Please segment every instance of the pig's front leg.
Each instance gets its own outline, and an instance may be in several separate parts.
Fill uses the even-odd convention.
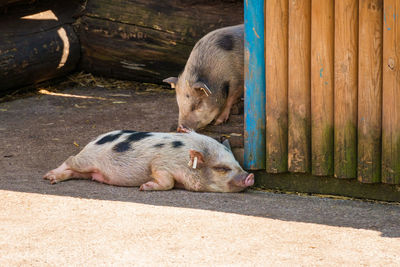
[[[229,107],[229,105],[226,105],[221,113],[216,120],[214,124],[217,125],[221,124],[225,122],[229,119],[230,111],[230,110],[232,106],[232,103]]]
[[[173,188],[174,186],[174,181],[173,177],[169,172],[165,171],[161,171],[152,169],[152,175],[151,173],[152,180],[141,185],[139,189],[141,191],[163,190],[169,190]]]
[[[232,107],[238,100],[241,96],[243,92],[243,87],[238,84],[236,84],[235,87],[231,88],[231,90],[229,90],[229,94],[226,101],[225,105],[222,111],[215,121],[215,125],[218,125],[225,122],[229,119],[230,112]]]

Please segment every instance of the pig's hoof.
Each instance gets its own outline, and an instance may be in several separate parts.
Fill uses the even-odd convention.
[[[227,118],[219,118],[215,121],[214,125],[219,125],[226,122],[228,120],[228,116]]]
[[[214,123],[214,125],[218,125],[222,123],[222,121],[218,119],[218,121],[217,119]]]
[[[56,175],[51,171],[49,172],[45,175],[44,174],[43,178],[49,180],[51,184],[54,184],[58,182]]]
[[[217,125],[224,123],[229,119],[229,111],[228,113],[224,113],[220,114],[220,115],[216,120],[214,124]]]
[[[148,191],[153,189],[148,185],[146,184],[142,184],[139,189],[141,191]]]
[[[160,185],[152,181],[149,181],[149,182],[142,184],[139,189],[141,191],[146,191],[159,190],[163,190],[160,186]]]
[[[149,183],[142,184],[139,189],[141,191],[150,191],[155,190],[152,182],[147,182]]]

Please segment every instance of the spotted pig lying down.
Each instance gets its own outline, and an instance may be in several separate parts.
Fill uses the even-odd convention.
[[[43,178],[50,180],[51,184],[74,178],[85,178],[112,185],[125,186],[140,186],[140,190],[168,190],[174,187],[194,191],[223,192],[239,192],[254,184],[254,175],[244,171],[235,159],[229,148],[213,139],[195,132],[183,133],[138,132],[123,130],[118,130],[101,135],[84,147],[80,153],[69,158],[57,168],[48,172]]]

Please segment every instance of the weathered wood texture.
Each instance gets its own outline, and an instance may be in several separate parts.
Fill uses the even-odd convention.
[[[334,52],[333,48],[334,32],[334,0],[312,0],[312,9],[311,48],[311,93],[312,139],[312,174],[317,175],[333,175],[333,126],[334,122],[333,115],[333,98],[334,66],[333,61]]]
[[[10,11],[5,15],[1,16],[0,21],[0,91],[5,91],[9,89],[31,84],[57,77],[65,74],[69,71],[74,70],[79,60],[80,54],[80,48],[78,39],[72,28],[71,23],[75,21],[71,18],[78,3],[74,1],[67,5],[63,4],[40,5],[35,5]],[[69,5],[73,3],[77,5]]]
[[[359,2],[359,54],[358,79],[358,175],[358,180],[362,182],[369,183],[379,182],[381,178],[381,137],[382,91],[382,16],[383,0],[365,0]]]
[[[311,94],[310,68],[311,38],[311,0],[289,0],[288,47],[288,170],[291,172],[309,172],[311,165],[311,112],[310,108]]]
[[[114,77],[144,81],[159,82],[166,77],[175,76],[182,70],[190,53],[196,41],[209,32],[220,27],[239,24],[243,23],[243,1],[213,1],[207,0],[187,1],[183,0],[169,1],[147,0],[90,0],[87,4],[86,14],[80,20],[79,34],[82,45],[82,69],[97,74]]]
[[[265,49],[265,55],[266,65],[265,69],[266,87],[266,171],[272,173],[279,173],[287,171],[288,147],[288,113],[287,109],[288,103],[287,97],[288,85],[288,45],[287,41],[288,35],[288,0],[265,0],[265,32],[266,36]]]
[[[382,182],[392,184],[400,184],[400,0],[384,0],[384,15],[383,35],[383,95],[382,134]]]
[[[26,2],[30,3],[28,2],[35,2],[31,0],[0,0],[0,8],[8,6],[16,3]]]
[[[246,1],[244,7],[245,12],[244,17],[245,21],[244,26],[244,96],[245,99],[244,104],[244,167],[251,170],[260,169],[265,169],[265,152],[266,148],[265,141],[265,90],[265,45],[264,0],[254,0],[250,2]]]
[[[357,70],[358,60],[358,0],[343,0],[339,1],[335,1],[335,21],[334,62],[335,66],[334,89],[334,152],[334,175],[338,178],[356,178],[357,174],[357,82],[358,74]]]

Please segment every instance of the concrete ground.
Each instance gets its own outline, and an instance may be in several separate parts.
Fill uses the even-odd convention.
[[[139,192],[137,188],[116,187],[85,180],[75,180],[53,185],[41,178],[44,173],[55,167],[71,155],[76,153],[91,139],[101,133],[116,129],[128,129],[152,131],[169,131],[176,122],[177,110],[173,93],[160,91],[140,92],[120,89],[110,90],[100,87],[91,90],[79,88],[65,90],[52,95],[45,91],[40,94],[7,102],[0,103],[0,266],[48,266],[137,265],[268,266],[273,265],[294,266],[400,266],[400,205],[278,194],[255,191],[228,194],[214,193],[198,193],[176,190],[161,192]]]

